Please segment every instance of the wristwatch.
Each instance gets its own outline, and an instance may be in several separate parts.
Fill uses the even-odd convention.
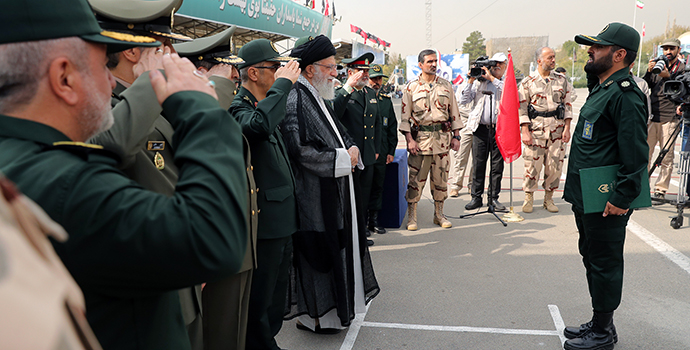
[[[456,135],[454,136],[453,137],[453,138],[459,141],[461,140],[461,136],[457,135]]]

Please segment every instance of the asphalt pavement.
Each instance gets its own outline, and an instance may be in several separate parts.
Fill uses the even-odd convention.
[[[465,213],[464,206],[470,199],[466,188],[462,188],[460,197],[447,199],[444,211],[454,225],[451,229],[443,229],[432,223],[433,201],[427,185],[418,209],[418,231],[406,231],[406,222],[382,235],[372,234],[375,245],[370,250],[381,293],[369,304],[367,313],[358,315],[351,327],[335,335],[318,335],[296,329],[294,320],[285,322],[277,338],[279,347],[292,350],[488,349],[562,349],[562,330],[566,325],[578,325],[591,319],[591,306],[580,255],[577,250],[578,235],[570,205],[561,199],[564,177],[555,199],[560,213],[550,213],[542,208],[543,190],[535,193],[534,213],[521,213],[523,162],[521,158],[513,163],[512,187],[509,174],[510,165],[506,164],[500,200],[509,207],[509,191],[513,188],[514,210],[526,220],[504,226],[491,214],[482,214],[466,219],[456,218]],[[628,226],[625,250],[625,271],[622,303],[613,318],[620,338],[614,349],[690,349],[690,219],[685,214],[685,225],[675,230],[669,221],[679,213],[673,205],[665,204],[635,211]],[[586,89],[578,89],[579,98],[574,104],[573,131],[579,110],[588,95]],[[679,177],[675,172],[667,198],[677,193]],[[393,101],[399,114],[400,99]],[[399,147],[405,147],[401,136]],[[677,146],[675,164],[678,160]]]

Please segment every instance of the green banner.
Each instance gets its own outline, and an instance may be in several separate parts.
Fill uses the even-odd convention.
[[[315,36],[323,33],[330,38],[332,29],[332,21],[330,17],[323,16],[320,12],[311,9],[291,0],[185,0],[177,14],[190,18],[232,25],[258,31],[273,33],[297,38],[309,35]]]

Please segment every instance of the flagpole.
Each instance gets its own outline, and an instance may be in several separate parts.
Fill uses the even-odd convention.
[[[636,74],[639,78],[640,74],[641,60],[642,46],[644,38],[644,21],[643,23],[643,34],[641,35],[640,46],[638,50],[638,55],[637,74]]]
[[[510,165],[510,186],[509,190],[510,196],[510,211],[502,216],[502,219],[507,222],[519,222],[524,221],[524,218],[520,215],[514,212],[513,199],[513,166],[514,160],[509,163]],[[513,82],[514,82],[514,68],[512,65],[512,57],[511,53],[512,49],[508,48],[508,52],[510,57],[510,66],[513,70],[512,72],[513,76]]]

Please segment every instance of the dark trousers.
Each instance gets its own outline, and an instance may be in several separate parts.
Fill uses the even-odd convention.
[[[274,239],[257,239],[257,267],[254,271],[251,288],[251,294],[249,302],[249,311],[246,342],[246,350],[280,350],[274,338],[279,332],[282,326],[285,307],[289,276],[288,272],[291,261],[293,249],[291,236]]]
[[[632,209],[625,216],[612,216],[602,217],[602,213],[585,214],[581,211],[573,207],[576,223],[579,233],[579,249],[585,269],[593,310],[599,312],[613,312],[619,305],[621,300],[624,262],[623,257],[624,244],[626,232],[626,226],[632,212]]]
[[[380,154],[378,159],[376,163],[372,165],[373,169],[373,175],[370,198],[368,205],[368,209],[374,211],[380,211],[382,207],[382,201],[383,187],[385,179],[386,169],[386,154]]]
[[[495,129],[490,126],[480,124],[477,129],[473,134],[472,155],[473,153],[473,177],[471,194],[473,198],[478,196],[480,199],[483,194],[485,181],[487,160],[491,157],[491,172],[490,177],[492,193],[487,194],[489,199],[497,199],[501,189],[501,183],[504,167],[504,162],[495,140]]]
[[[367,231],[366,226],[366,222],[367,212],[372,186],[374,171],[374,164],[366,165],[363,170],[355,169],[353,180],[355,190],[357,214],[359,234],[365,236]]]

